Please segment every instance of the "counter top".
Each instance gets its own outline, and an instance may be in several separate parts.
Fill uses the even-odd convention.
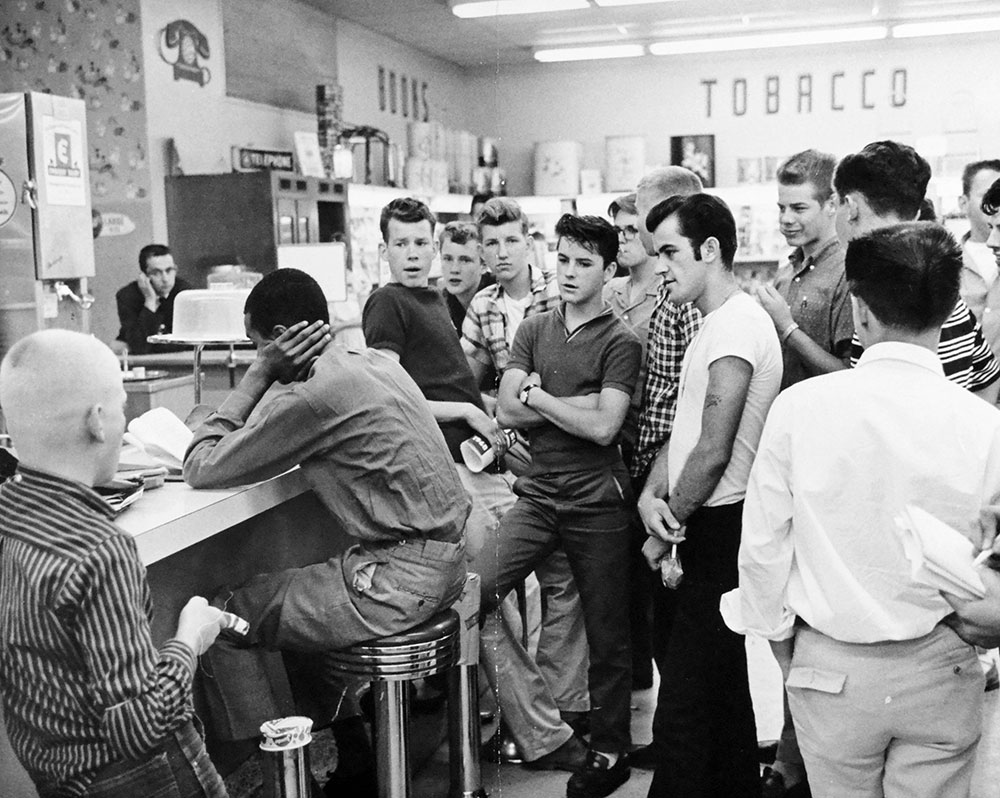
[[[194,346],[184,351],[128,355],[128,364],[150,367],[182,366],[190,369],[193,362]],[[230,354],[228,345],[218,348],[210,348],[206,347],[202,354],[202,366],[218,364],[228,365]],[[238,345],[233,354],[234,362],[238,365],[248,365],[256,359],[256,350],[250,345]]]
[[[141,560],[148,566],[310,490],[301,470],[296,468],[270,480],[242,487],[220,490],[194,489],[182,482],[169,482],[162,487],[147,492],[134,504],[121,513],[116,519],[117,525],[135,538]]]

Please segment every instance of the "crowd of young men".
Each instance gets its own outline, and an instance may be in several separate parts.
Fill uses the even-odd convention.
[[[649,796],[966,796],[980,733],[984,678],[974,646],[1000,643],[1000,576],[984,568],[984,598],[966,602],[916,581],[897,531],[898,519],[910,506],[925,510],[969,539],[968,552],[996,548],[996,507],[1000,505],[1000,368],[990,347],[1000,251],[1000,161],[969,165],[962,199],[973,228],[961,247],[937,223],[917,222],[931,170],[912,147],[882,140],[840,160],[812,149],[791,156],[778,171],[779,228],[794,252],[773,283],[744,291],[736,277],[737,229],[731,210],[680,166],[654,170],[608,209],[611,220],[566,214],[556,223],[556,279],[534,262],[527,218],[514,201],[493,197],[479,209],[474,224],[449,223],[435,241],[435,217],[421,201],[393,200],[381,212],[381,251],[393,280],[372,293],[364,309],[365,351],[331,346],[326,302],[316,281],[295,270],[278,270],[257,284],[246,303],[246,327],[259,355],[233,394],[200,425],[185,459],[184,478],[198,488],[258,481],[298,464],[319,498],[356,544],[326,563],[261,576],[224,590],[215,602],[250,621],[246,645],[313,655],[412,627],[456,600],[469,570],[481,574],[482,658],[506,725],[528,768],[569,770],[568,798],[601,798],[619,789],[635,766],[654,768]],[[0,398],[23,465],[3,489],[0,678],[14,748],[45,795],[130,795],[154,785],[148,763],[165,751],[174,771],[202,773],[178,795],[224,795],[187,709],[193,661],[216,638],[223,616],[200,598],[183,611],[175,638],[156,652],[148,638],[149,600],[135,552],[100,510],[90,487],[110,473],[121,435],[121,389],[110,352],[85,338],[51,332],[14,347],[0,369]],[[747,632],[769,639],[787,688],[785,725],[774,765],[761,777],[744,642]],[[651,745],[631,750],[630,691],[651,681],[650,656],[661,674]],[[533,572],[541,585],[543,618],[537,654],[523,645],[514,588]],[[64,382],[84,366],[101,374],[90,392],[68,391],[38,411],[39,377]],[[497,463],[478,473],[464,463],[461,444],[477,434],[494,445]],[[56,592],[41,592],[20,576],[30,568],[60,577]],[[340,794],[373,795],[371,778],[336,782]],[[443,286],[429,286],[430,262],[441,248]],[[52,675],[33,705],[32,667]],[[504,461],[510,430],[519,430],[518,458]],[[80,531],[58,522],[67,507],[80,516]]]

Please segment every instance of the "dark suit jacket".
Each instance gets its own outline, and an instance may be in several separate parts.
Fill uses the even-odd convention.
[[[174,301],[179,292],[193,287],[178,276],[173,289],[166,299],[161,300],[156,312],[151,312],[145,305],[145,301],[137,281],[130,282],[116,293],[117,308],[121,326],[117,339],[125,342],[131,354],[146,354],[152,352],[176,351],[179,347],[154,346],[147,342],[147,336],[172,332]]]

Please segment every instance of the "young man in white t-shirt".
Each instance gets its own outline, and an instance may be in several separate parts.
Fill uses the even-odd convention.
[[[722,200],[706,194],[672,197],[654,206],[645,220],[662,266],[670,303],[690,302],[702,313],[702,322],[684,357],[672,437],[654,462],[638,503],[649,537],[643,550],[651,567],[656,568],[676,549],[685,572],[677,591],[677,612],[666,653],[670,684],[659,697],[666,702],[663,756],[654,775],[649,796],[754,795],[760,792],[754,715],[749,690],[743,637],[727,630],[719,612],[720,595],[736,586],[743,497],[766,414],[780,387],[782,364],[780,345],[771,318],[735,281],[732,268],[737,242],[734,218]]]

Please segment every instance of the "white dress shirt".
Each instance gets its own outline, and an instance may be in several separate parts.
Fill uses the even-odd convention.
[[[879,343],[867,349],[855,369],[812,378],[787,389],[774,402],[764,430],[748,486],[739,559],[740,587],[723,597],[722,610],[729,628],[775,640],[791,637],[796,615],[823,634],[844,642],[861,643],[911,639],[926,635],[951,609],[937,591],[914,582],[896,530],[895,519],[905,505],[914,504],[980,543],[979,509],[1000,499],[1000,411],[946,380],[936,354],[912,344]]]

